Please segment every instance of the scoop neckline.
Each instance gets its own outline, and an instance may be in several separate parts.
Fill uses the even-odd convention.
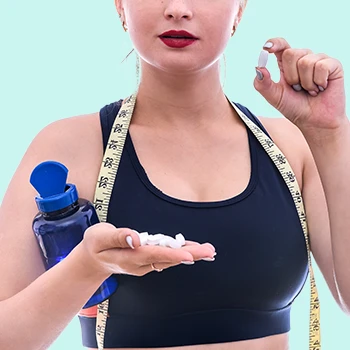
[[[258,166],[256,149],[253,145],[255,139],[250,130],[246,127],[248,138],[251,169],[248,184],[242,192],[230,198],[216,201],[191,201],[173,197],[167,194],[154,185],[150,180],[145,169],[142,165],[138,157],[129,130],[127,133],[125,145],[137,175],[148,190],[158,197],[168,202],[182,206],[200,208],[220,207],[233,204],[243,200],[251,194],[256,187],[258,178],[257,174]]]

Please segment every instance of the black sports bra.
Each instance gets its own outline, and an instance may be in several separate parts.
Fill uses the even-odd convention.
[[[291,304],[303,287],[308,273],[307,251],[301,225],[290,192],[274,164],[248,128],[251,163],[251,177],[248,185],[242,193],[232,198],[216,202],[193,202],[176,199],[163,193],[151,183],[139,161],[129,133],[127,137],[109,207],[108,221],[118,227],[127,227],[151,233],[164,233],[174,236],[181,231],[187,239],[202,242],[210,242],[216,247],[217,255],[215,262],[200,261],[191,266],[177,266],[159,273],[150,273],[142,277],[118,275],[119,288],[110,299],[109,314],[105,335],[105,348],[152,348],[228,342],[258,338],[288,332],[290,328],[290,316]],[[96,307],[82,314],[80,318],[84,346],[97,348],[95,335],[96,317]],[[122,100],[101,108],[100,113],[104,144],[106,146],[111,127],[121,105]],[[262,127],[258,120],[246,107],[236,104],[252,121]]]

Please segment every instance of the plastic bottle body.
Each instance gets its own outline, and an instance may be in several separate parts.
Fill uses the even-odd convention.
[[[92,204],[88,201],[84,199],[79,199],[70,206],[58,211],[50,213],[45,213],[39,212],[33,220],[33,230],[41,249],[43,259],[46,269],[50,269],[66,257],[83,239],[85,230],[89,227],[99,222],[98,217]],[[112,294],[117,290],[117,278],[113,275],[106,279],[103,283],[84,306],[83,308],[87,308],[97,304],[108,298]]]

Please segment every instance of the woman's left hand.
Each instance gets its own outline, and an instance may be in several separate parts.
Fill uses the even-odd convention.
[[[261,74],[257,73],[257,77],[254,81],[254,86],[267,101],[287,118],[302,130],[332,130],[341,127],[347,120],[345,106],[344,73],[341,63],[337,60],[324,54],[314,54],[311,50],[305,49],[292,49],[285,39],[281,38],[275,38],[268,41],[270,48],[264,46],[264,50],[274,54],[277,58],[278,64],[280,71],[280,81],[276,83],[272,81],[269,71],[263,67],[257,67]]]

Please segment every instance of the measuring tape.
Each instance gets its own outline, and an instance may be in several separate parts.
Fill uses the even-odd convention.
[[[309,350],[321,350],[320,331],[320,308],[318,295],[311,260],[311,256],[306,216],[300,189],[295,175],[285,156],[269,137],[238,108],[226,97],[242,120],[252,132],[270,157],[281,174],[291,194],[299,217],[305,240],[308,257],[308,265],[311,290],[310,299],[309,345]],[[132,95],[124,100],[122,105],[115,119],[109,138],[101,166],[95,192],[94,203],[96,211],[101,222],[107,222],[108,208],[121,157],[136,101],[137,91]],[[98,346],[98,350],[104,350],[104,338],[108,313],[109,299],[99,304],[97,308],[96,325],[96,337]]]
[[[114,122],[109,138],[101,166],[95,191],[94,200],[95,209],[99,218],[100,222],[107,222],[108,209],[111,195],[115,181],[121,157],[135,104],[136,100],[136,93],[124,100],[124,101]],[[98,348],[100,350],[104,350],[104,338],[108,313],[109,301],[108,299],[97,305],[96,328],[96,336]]]
[[[311,255],[307,222],[306,216],[300,189],[295,175],[291,167],[286,158],[281,151],[267,135],[255,124],[239,109],[229,100],[230,103],[240,117],[253,133],[272,160],[282,176],[292,196],[301,224],[305,240],[308,258],[308,262],[310,285],[311,290],[310,297],[310,309],[309,332],[309,350],[321,350],[320,321],[320,305],[311,259]]]

